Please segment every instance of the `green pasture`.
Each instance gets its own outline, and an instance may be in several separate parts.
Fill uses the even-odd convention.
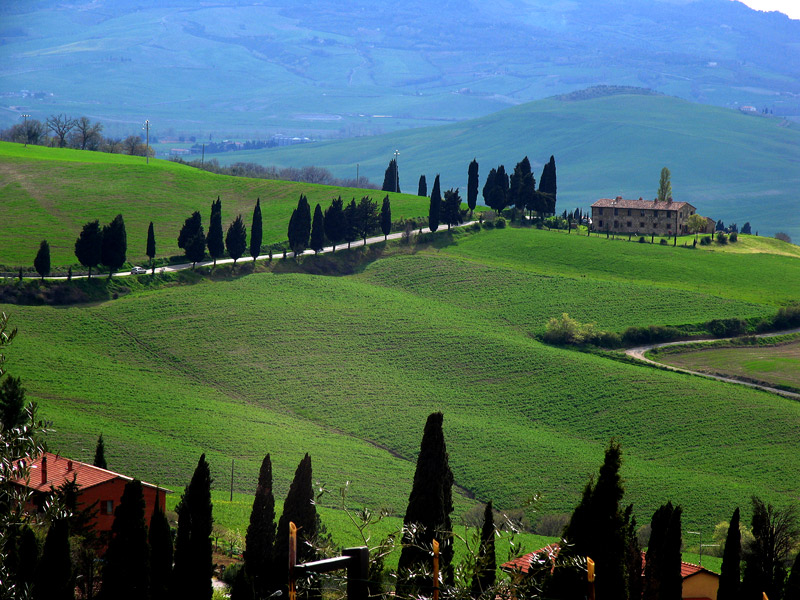
[[[0,264],[9,268],[32,265],[41,240],[49,240],[53,267],[75,265],[74,244],[84,223],[96,219],[107,224],[118,212],[123,215],[126,225],[129,263],[146,264],[145,248],[149,222],[153,221],[157,247],[157,258],[183,254],[177,246],[177,237],[184,220],[196,210],[201,212],[207,231],[211,203],[219,196],[222,201],[222,219],[224,229],[241,213],[249,230],[256,199],[260,197],[263,222],[263,241],[265,245],[285,241],[288,221],[300,195],[305,193],[312,208],[319,202],[325,209],[340,194],[345,201],[367,195],[380,202],[386,192],[290,182],[220,176],[168,161],[151,159],[146,165],[144,158],[76,150],[45,148],[0,142],[0,205],[2,212],[0,231]],[[428,200],[412,195],[391,193],[393,219],[427,216]]]

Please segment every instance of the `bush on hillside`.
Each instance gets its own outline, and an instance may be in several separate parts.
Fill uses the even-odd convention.
[[[732,243],[736,243],[738,240],[738,233],[736,232],[732,232],[729,237],[729,241]]]
[[[673,327],[667,326],[658,326],[652,325],[648,327],[629,327],[622,335],[622,341],[627,345],[640,345],[672,341],[679,338],[681,334],[679,330]]]
[[[723,245],[727,244],[728,240],[728,239],[727,235],[722,231],[718,231],[716,235],[716,240],[718,244]]]
[[[569,521],[571,515],[567,513],[558,513],[554,514],[546,514],[541,517],[537,523],[534,532],[538,535],[552,537],[561,537],[565,527]]]
[[[546,326],[546,330],[543,338],[545,342],[558,345],[575,345],[584,343],[586,338],[594,334],[594,324],[582,324],[575,319],[571,318],[567,313],[563,313],[560,317],[554,317],[549,320]]]
[[[778,330],[800,327],[800,305],[794,305],[780,308],[776,316],[772,320],[773,327]]]
[[[494,226],[499,229],[505,228],[506,226],[506,219],[502,217],[498,217],[495,221]]]
[[[545,219],[544,223],[548,228],[553,229],[567,229],[568,225],[567,220],[560,216],[552,216]]]
[[[664,238],[661,238],[659,243],[661,244],[659,245],[668,245],[668,240]]]
[[[700,243],[701,245],[706,246],[710,245],[712,240],[710,236],[705,236],[701,238]]]
[[[490,220],[484,220],[482,224],[485,229],[493,229],[494,227],[494,221]]]
[[[644,236],[640,236],[638,240],[638,243],[642,244],[646,243],[646,239]]]
[[[708,322],[707,321],[706,328],[714,337],[733,337],[741,335],[747,332],[747,322],[741,319],[733,318],[728,319],[715,319]]]

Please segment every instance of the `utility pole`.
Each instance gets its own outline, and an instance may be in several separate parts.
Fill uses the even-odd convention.
[[[398,160],[399,150],[395,150],[394,154],[395,166],[395,176],[396,174],[395,180],[396,178],[395,185],[395,191],[397,194],[399,187],[399,175]]]
[[[25,143],[24,147],[27,147],[27,145],[29,137],[29,131],[27,125],[27,119],[32,115],[28,114],[23,114],[21,115],[24,119],[25,137]]]
[[[149,132],[150,124],[149,120],[146,120],[143,129],[146,129],[146,164],[149,164]]]
[[[201,164],[202,167],[204,163],[204,153],[205,143],[203,143],[202,146]]]

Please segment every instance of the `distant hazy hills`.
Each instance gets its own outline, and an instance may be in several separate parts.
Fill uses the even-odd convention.
[[[503,2],[407,0],[401,3],[360,0],[218,0],[204,4],[195,0],[99,0],[67,3],[56,0],[6,0],[0,4],[0,127],[16,122],[23,112],[41,119],[58,111],[102,120],[109,134],[120,136],[139,131],[144,118],[151,119],[155,136],[183,135],[263,138],[275,132],[333,135],[367,134],[486,115],[507,106],[599,84],[641,86],[704,103],[728,106],[747,104],[779,114],[800,115],[800,24],[776,13],[763,15],[731,0],[509,0]]]
[[[400,190],[414,194],[420,174],[426,174],[429,189],[437,172],[441,174],[442,189],[466,185],[468,163],[476,156],[480,166],[481,186],[489,169],[503,163],[508,171],[525,155],[529,156],[538,180],[544,162],[554,153],[557,162],[559,210],[586,207],[599,197],[652,198],[656,195],[660,170],[664,165],[670,168],[675,199],[694,203],[702,214],[741,225],[748,220],[763,236],[786,230],[796,242],[800,240],[800,217],[797,212],[800,186],[800,130],[781,119],[742,114],[728,109],[699,105],[668,96],[647,94],[602,95],[605,90],[592,90],[578,94],[528,103],[468,122],[399,132],[393,134],[249,153],[240,152],[223,155],[226,159],[280,165],[315,165],[329,168],[338,176],[354,176],[358,162],[360,173],[379,183],[394,150],[399,150]]]

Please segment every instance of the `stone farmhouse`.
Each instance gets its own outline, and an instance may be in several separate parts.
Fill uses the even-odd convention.
[[[627,200],[619,196],[614,199],[601,199],[592,204],[592,227],[595,231],[627,234],[664,236],[681,235],[689,233],[687,223],[689,216],[695,214],[696,208],[687,202],[637,200]]]

